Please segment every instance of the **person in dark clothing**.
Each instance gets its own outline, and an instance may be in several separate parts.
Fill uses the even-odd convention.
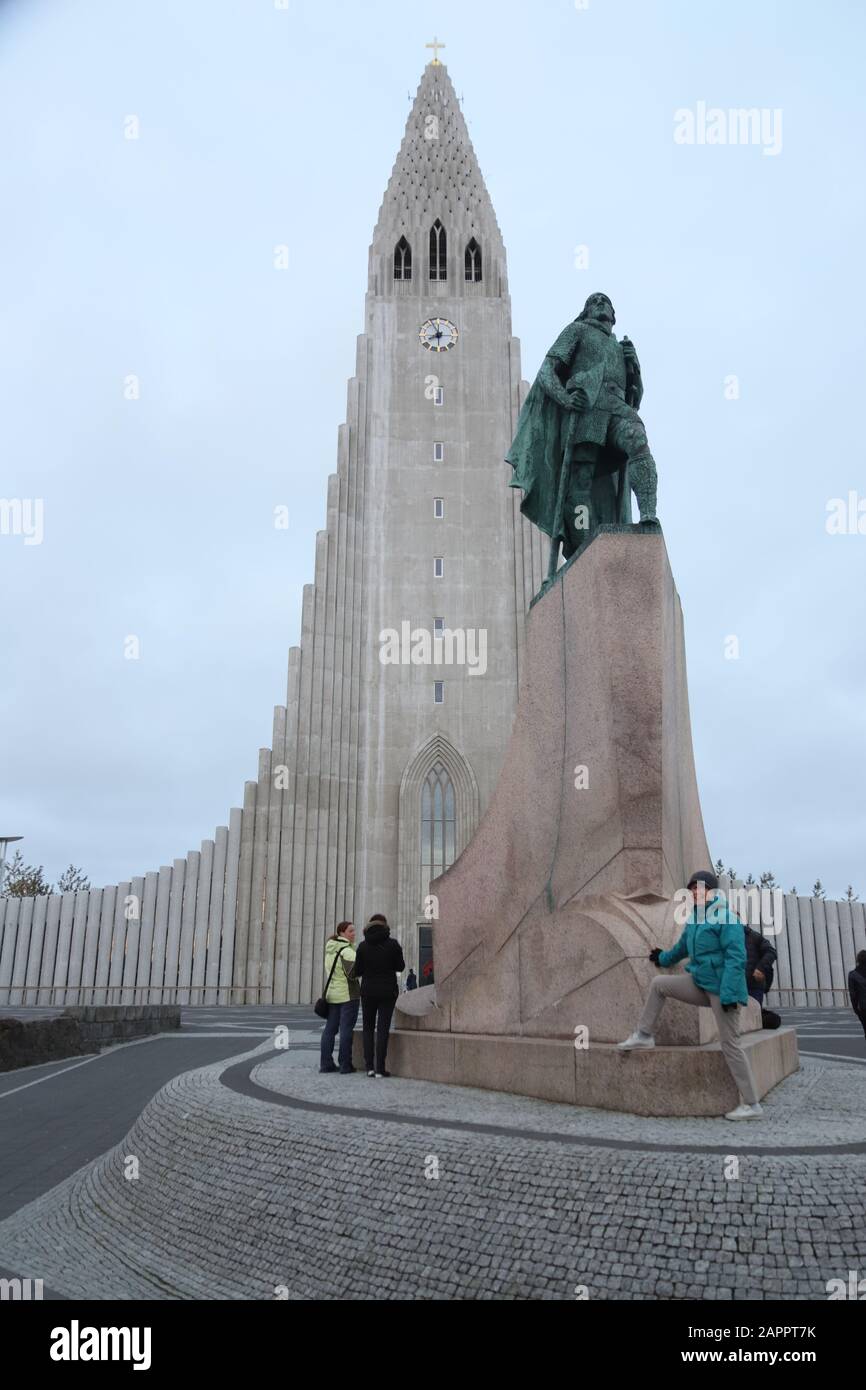
[[[848,986],[851,1003],[855,1013],[864,1029],[864,1036],[866,1036],[866,951],[860,951],[856,958],[856,968],[849,972],[848,979]]]
[[[760,932],[746,925],[745,929],[746,961],[746,984],[749,995],[761,1005],[773,979],[773,966],[777,956],[777,952]]]
[[[354,976],[360,980],[365,1066],[368,1077],[383,1078],[389,1075],[385,1067],[389,1031],[398,993],[397,973],[405,970],[405,961],[399,943],[391,939],[388,923],[382,914],[377,914],[369,920],[364,933],[364,939],[358,949],[354,964]]]
[[[416,989],[418,986],[417,978],[415,974],[414,969],[410,966],[406,979],[406,987],[407,991]]]

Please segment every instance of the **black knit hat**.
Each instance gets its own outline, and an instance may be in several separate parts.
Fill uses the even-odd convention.
[[[705,870],[701,870],[692,874],[687,886],[690,888],[694,886],[699,882],[703,882],[707,888],[714,889],[718,889],[719,885],[718,879],[711,871]]]

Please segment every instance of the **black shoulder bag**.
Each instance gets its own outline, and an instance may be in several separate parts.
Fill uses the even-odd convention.
[[[327,1019],[329,1011],[329,1007],[326,996],[332,980],[336,966],[342,954],[348,948],[344,945],[336,954],[328,977],[323,996],[318,999],[314,1005],[314,1012],[319,1018]]]

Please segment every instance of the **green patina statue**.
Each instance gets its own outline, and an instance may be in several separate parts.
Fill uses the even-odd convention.
[[[600,525],[628,525],[631,520],[631,490],[637,498],[641,523],[656,523],[656,469],[638,409],[644,392],[636,350],[627,337],[618,342],[612,330],[616,318],[610,298],[598,293],[590,296],[580,316],[565,328],[550,349],[521,410],[515,437],[506,459],[515,471],[510,485],[524,490],[521,511],[551,538],[550,565],[542,593],[555,578],[560,548],[566,561],[576,554]]]

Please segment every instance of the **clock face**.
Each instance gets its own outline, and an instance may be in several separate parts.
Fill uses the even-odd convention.
[[[421,344],[430,351],[440,352],[449,350],[455,346],[458,336],[458,330],[455,325],[446,319],[429,319],[422,324],[419,335]]]

